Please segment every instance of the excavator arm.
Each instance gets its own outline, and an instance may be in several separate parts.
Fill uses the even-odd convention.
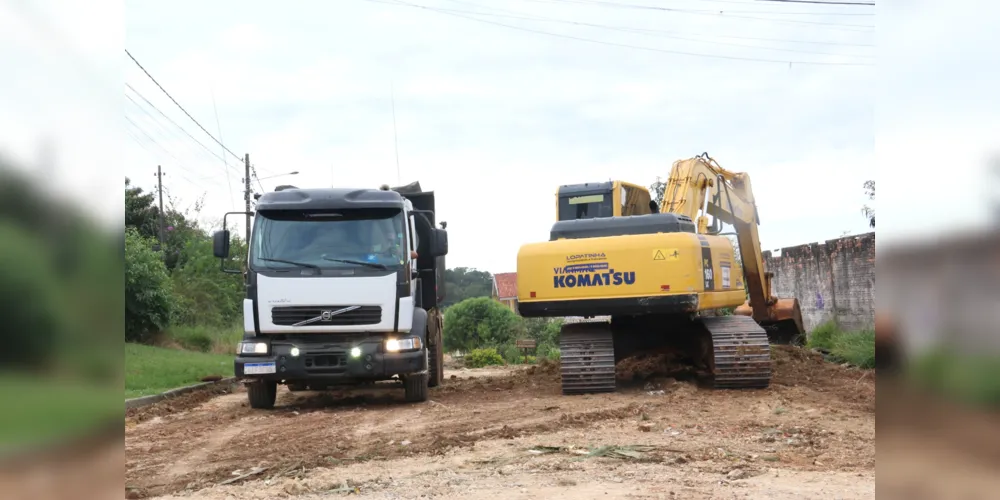
[[[768,331],[772,338],[781,341],[799,341],[805,335],[797,298],[779,299],[773,295],[772,274],[766,270],[757,229],[759,218],[749,176],[745,173],[727,171],[705,153],[693,158],[678,161],[673,164],[659,211],[686,215],[695,221],[699,234],[720,234],[722,222],[732,225],[736,232],[749,299],[747,303],[737,309],[736,314],[751,316]],[[717,218],[710,227],[709,215]]]

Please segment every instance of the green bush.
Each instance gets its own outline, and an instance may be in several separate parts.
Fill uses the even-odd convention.
[[[875,330],[864,330],[849,332],[843,331],[833,322],[826,322],[816,327],[810,334],[808,342],[809,347],[828,352],[833,359],[839,362],[845,362],[858,367],[868,369],[875,367]]]
[[[817,326],[810,332],[808,342],[809,347],[820,350],[831,351],[834,346],[834,341],[836,337],[840,336],[841,332],[836,323],[832,321],[827,321]]]
[[[520,317],[500,303],[488,297],[478,297],[465,300],[448,308],[445,314],[443,335],[445,348],[449,351],[469,351],[477,348],[498,347],[512,342],[523,330]]]
[[[524,357],[524,363],[527,364],[536,364],[537,360],[536,356],[533,356],[529,355]]]
[[[551,361],[559,361],[560,359],[560,350],[557,348],[551,348],[553,349],[549,350],[545,358]]]
[[[223,273],[219,270],[219,262],[212,253],[212,241],[206,236],[197,234],[183,248],[171,275],[171,279],[175,304],[172,323],[186,325],[226,326],[240,323],[242,312],[242,300],[246,296],[242,276]],[[231,251],[235,256],[244,251],[242,241],[237,240],[231,243]]]
[[[537,346],[535,355],[539,358],[542,359],[548,358],[549,355],[553,350],[557,350],[557,344],[552,342],[540,342]]]
[[[126,299],[125,312],[125,341],[148,341],[151,335],[165,329],[169,324],[172,303],[170,283],[166,268],[159,255],[152,250],[151,242],[141,236],[134,228],[127,228],[125,236],[125,295]]]
[[[465,356],[465,366],[471,368],[479,368],[487,366],[491,366],[504,365],[504,358],[499,354],[495,348],[482,348],[480,349],[474,349]]]
[[[515,344],[508,344],[500,347],[499,352],[506,363],[516,365],[523,363],[523,356],[520,350],[516,346]]]
[[[525,332],[529,338],[536,340],[538,346],[548,343],[551,344],[558,344],[558,338],[563,322],[561,318],[525,318],[523,321]]]

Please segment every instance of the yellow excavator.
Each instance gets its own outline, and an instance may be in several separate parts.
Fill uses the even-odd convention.
[[[616,391],[615,368],[616,362],[638,353],[667,350],[685,354],[696,367],[705,368],[715,388],[767,388],[771,378],[770,343],[800,343],[805,335],[798,300],[772,296],[771,274],[765,270],[757,230],[759,219],[748,174],[729,172],[706,154],[673,163],[661,205],[646,203],[651,212],[619,216],[600,211],[603,216],[561,217],[551,228],[549,241],[524,244],[517,257],[519,312],[524,317],[584,316],[584,321],[563,325],[560,336],[562,390],[565,395]],[[742,263],[735,258],[734,244],[722,233],[722,222],[734,226]],[[593,196],[574,185],[560,191],[560,196]],[[736,308],[733,315],[718,314],[725,308]],[[603,183],[600,188],[613,188],[615,183]],[[610,320],[596,320],[596,316],[610,316]]]

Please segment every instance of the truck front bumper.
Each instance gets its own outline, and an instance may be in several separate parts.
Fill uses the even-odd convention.
[[[406,352],[386,352],[383,347],[385,338],[381,336],[372,336],[348,341],[276,340],[271,341],[269,355],[240,355],[235,360],[235,375],[239,377],[272,381],[347,383],[354,381],[374,381],[391,379],[394,375],[407,375],[427,371],[426,346],[422,345],[420,349]]]

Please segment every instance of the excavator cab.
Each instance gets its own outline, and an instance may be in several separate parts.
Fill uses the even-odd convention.
[[[605,182],[576,184],[560,186],[557,192],[557,221],[640,215],[652,213],[649,192],[644,187],[622,181],[609,181]]]

